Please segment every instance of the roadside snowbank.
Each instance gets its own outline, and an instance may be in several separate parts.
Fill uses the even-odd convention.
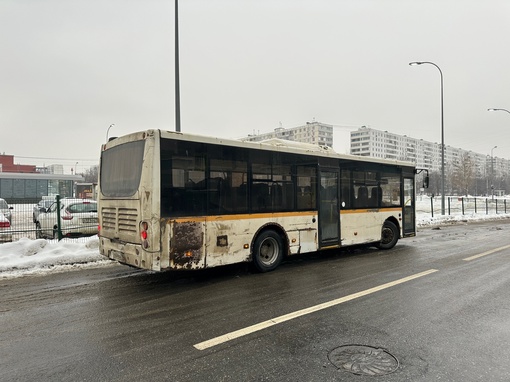
[[[9,278],[42,273],[56,272],[94,266],[103,266],[112,263],[99,254],[99,241],[97,236],[93,236],[86,241],[74,242],[66,240],[59,242],[55,240],[50,241],[43,239],[38,239],[34,240],[26,238],[10,243],[0,244],[0,278]]]

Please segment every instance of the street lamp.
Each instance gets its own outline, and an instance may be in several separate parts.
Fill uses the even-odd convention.
[[[504,111],[508,113],[510,113],[510,111],[506,109],[496,108],[489,108],[488,111]]]
[[[427,64],[435,66],[439,70],[440,76],[440,91],[441,113],[441,214],[445,216],[445,162],[444,153],[445,149],[444,138],[444,123],[443,90],[443,74],[439,66],[432,62],[410,62],[409,65],[412,66]]]
[[[493,163],[493,159],[492,150],[498,146],[495,146],[491,151],[491,174],[492,180],[491,178],[492,199],[494,199],[494,187],[493,182],[494,182]],[[490,111],[488,112],[497,111],[504,111],[510,114],[510,111],[506,109],[498,108],[490,108],[486,110]]]
[[[496,146],[494,146],[491,150],[491,188],[492,200],[494,200],[494,176],[493,159],[493,150],[498,147]]]
[[[108,142],[108,137],[110,129],[111,128],[115,125],[113,124],[112,124],[108,127],[106,135],[106,142]]]

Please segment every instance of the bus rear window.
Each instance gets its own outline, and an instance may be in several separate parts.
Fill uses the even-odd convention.
[[[145,141],[136,141],[119,145],[102,152],[101,159],[100,181],[102,194],[107,197],[126,197],[134,195],[138,189],[141,177]]]

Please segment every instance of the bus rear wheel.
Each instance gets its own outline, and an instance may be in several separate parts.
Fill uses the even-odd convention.
[[[377,245],[378,248],[383,249],[389,249],[393,248],[396,244],[399,238],[399,231],[396,225],[390,221],[385,221],[382,228],[381,237],[381,241]]]
[[[283,240],[279,234],[272,230],[267,230],[260,233],[255,241],[253,251],[253,264],[257,271],[262,272],[266,272],[274,270],[279,265],[283,259]]]

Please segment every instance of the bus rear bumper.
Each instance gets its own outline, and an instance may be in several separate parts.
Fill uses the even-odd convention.
[[[100,254],[112,260],[114,260],[124,264],[143,269],[160,271],[160,265],[158,257],[155,260],[153,254],[145,252],[142,248],[140,244],[124,243],[104,237],[100,237]]]

